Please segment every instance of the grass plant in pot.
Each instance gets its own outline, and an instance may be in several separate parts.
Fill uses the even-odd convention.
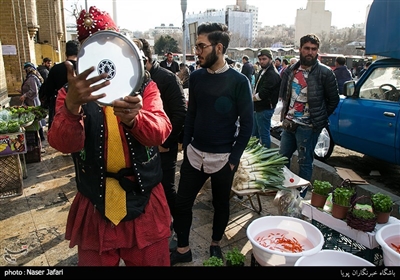
[[[227,251],[225,255],[226,262],[226,266],[244,266],[246,258],[245,259],[245,255],[240,252],[237,247],[232,248],[234,249]]]
[[[347,225],[355,229],[360,230],[366,232],[370,232],[374,230],[377,222],[376,214],[374,213],[371,205],[367,204],[358,204],[358,202],[364,199],[372,199],[368,196],[360,196],[355,199],[352,204],[350,209],[347,213],[346,219]]]
[[[331,212],[332,216],[338,219],[345,219],[347,215],[347,213],[351,206],[352,200],[354,196],[356,193],[355,189],[351,188],[343,187],[339,187],[334,189],[332,197],[332,210]]]
[[[379,192],[377,193],[376,193],[371,196],[372,206],[374,212],[377,216],[377,223],[379,224],[383,224],[388,222],[391,213],[393,209],[393,202],[390,196]]]
[[[331,192],[333,187],[331,183],[327,181],[314,180],[313,186],[311,194],[311,205],[315,207],[324,207],[326,201],[330,192]]]

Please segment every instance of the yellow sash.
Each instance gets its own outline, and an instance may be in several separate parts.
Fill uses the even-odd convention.
[[[107,172],[117,173],[122,168],[126,167],[123,147],[121,137],[119,130],[117,117],[113,114],[113,107],[107,106],[105,108],[106,120],[108,132],[107,147]],[[126,205],[126,193],[119,183],[117,179],[106,177],[105,208],[105,216],[116,225],[127,215]]]

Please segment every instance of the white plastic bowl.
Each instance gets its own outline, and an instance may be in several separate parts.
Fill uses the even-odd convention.
[[[321,251],[311,256],[303,256],[299,258],[296,262],[294,266],[363,266],[361,267],[370,266],[375,266],[375,265],[367,261],[362,258],[347,252],[332,250],[321,250]]]
[[[294,266],[295,262],[301,257],[307,255],[313,255],[320,251],[324,243],[324,239],[320,230],[310,223],[297,218],[285,216],[266,216],[257,219],[251,222],[246,231],[247,236],[252,245],[252,254],[260,266]],[[257,235],[267,230],[271,230],[272,229],[277,229],[288,230],[304,236],[314,247],[308,250],[304,250],[303,252],[295,253],[282,252],[274,250],[271,250],[260,245],[255,239]]]
[[[385,266],[400,266],[400,254],[390,247],[386,241],[389,238],[394,236],[398,236],[400,239],[400,223],[394,223],[392,224],[388,224],[379,229],[376,233],[375,238],[377,242],[381,247],[383,252],[383,261]]]

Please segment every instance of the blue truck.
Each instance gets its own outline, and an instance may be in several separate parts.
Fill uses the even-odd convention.
[[[393,164],[400,165],[400,43],[400,1],[388,0],[374,0],[371,5],[366,24],[366,37],[365,54],[378,56],[379,58],[373,62],[361,77],[356,81],[347,81],[344,86],[344,92],[336,109],[329,119],[329,126],[322,130],[315,152],[315,158],[323,161],[329,158],[336,144],[337,145]]]

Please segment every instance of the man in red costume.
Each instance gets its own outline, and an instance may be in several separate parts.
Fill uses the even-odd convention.
[[[170,266],[168,238],[170,234],[171,216],[161,182],[162,175],[159,153],[157,147],[166,141],[173,127],[164,111],[158,87],[147,75],[138,95],[126,97],[113,101],[112,106],[101,106],[96,101],[106,95],[100,90],[111,83],[105,80],[107,72],[88,79],[89,74],[94,71],[92,67],[76,75],[71,63],[66,62],[68,75],[68,85],[59,90],[56,103],[56,113],[48,135],[48,140],[52,147],[64,153],[71,153],[75,164],[76,180],[78,191],[71,206],[68,217],[65,238],[70,241],[70,247],[78,246],[78,266],[118,266],[122,259],[126,266]],[[100,11],[95,7],[90,7],[89,12],[82,11],[78,20],[78,38],[81,42],[98,30],[119,30],[108,14]],[[119,219],[110,216],[110,209],[113,214],[123,212]],[[108,194],[113,190],[117,191],[113,197]],[[113,161],[116,153],[122,156]],[[118,201],[116,193],[122,194]],[[109,202],[110,196],[115,202]]]

